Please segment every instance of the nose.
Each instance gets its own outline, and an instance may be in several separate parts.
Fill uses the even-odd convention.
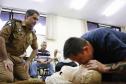
[[[35,19],[33,22],[34,26],[37,22]]]

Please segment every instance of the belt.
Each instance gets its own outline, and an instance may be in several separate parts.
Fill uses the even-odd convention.
[[[14,56],[22,57],[26,57],[27,55],[27,53],[25,51],[24,53],[20,55],[16,54],[7,53]]]

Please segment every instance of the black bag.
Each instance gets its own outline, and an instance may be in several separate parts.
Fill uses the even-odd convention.
[[[64,65],[69,66],[76,67],[78,65],[74,62],[67,62],[69,63],[62,62],[58,62],[55,67],[55,71],[57,72],[61,70],[61,69]]]

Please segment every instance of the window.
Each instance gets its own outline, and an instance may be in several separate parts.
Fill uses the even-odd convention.
[[[2,11],[1,10],[0,17],[0,31],[1,29],[9,19],[10,12]]]
[[[44,35],[45,37],[46,33],[46,17],[42,17],[42,15],[39,19],[39,20],[35,26],[34,29],[36,30],[36,34],[39,35]]]
[[[89,31],[95,29],[99,28],[98,27],[98,24],[96,23],[91,22],[87,22],[88,30]]]
[[[121,28],[116,26],[114,26],[103,24],[91,22],[87,21],[89,22],[87,22],[88,28],[89,31],[94,29],[101,28],[110,28],[117,31],[121,31]]]
[[[24,20],[25,14],[17,13],[13,13],[13,18],[20,20]]]

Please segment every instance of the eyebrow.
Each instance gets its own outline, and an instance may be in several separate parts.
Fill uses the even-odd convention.
[[[38,20],[38,18],[34,16],[32,17],[36,20]]]

